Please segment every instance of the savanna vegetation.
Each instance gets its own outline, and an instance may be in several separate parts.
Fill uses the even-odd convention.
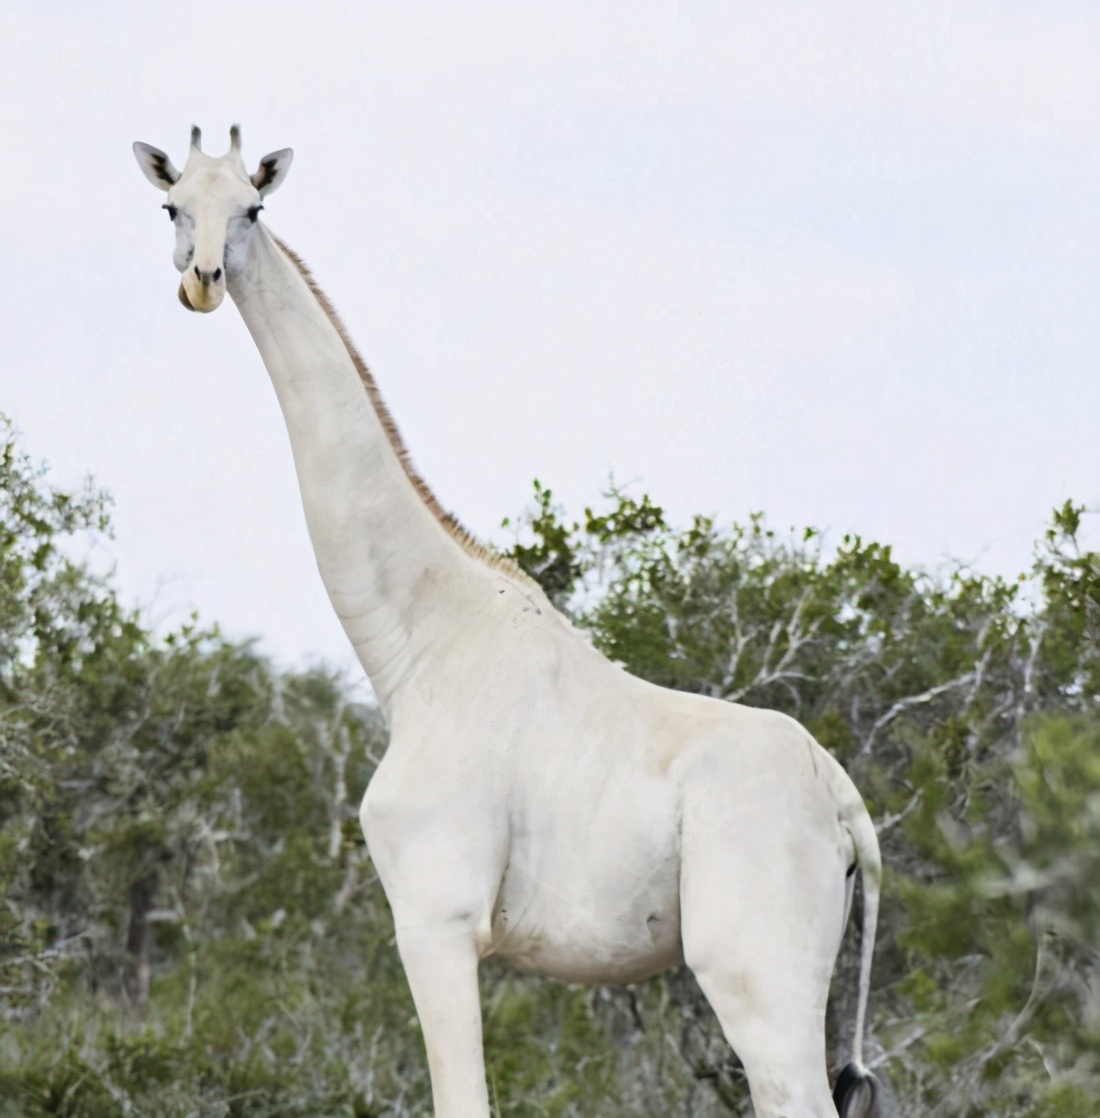
[[[357,827],[357,803],[387,740],[377,712],[331,671],[279,672],[252,648],[195,621],[165,634],[122,604],[113,584],[75,560],[74,537],[110,531],[103,493],[58,491],[21,451],[6,424],[0,436],[0,1118],[182,1118],[428,1115],[427,1074],[413,1010],[394,947],[390,917]],[[1080,545],[1082,509],[1068,503],[1055,512],[1030,570],[1013,582],[960,567],[936,575],[901,566],[884,543],[773,531],[761,516],[730,526],[702,517],[675,527],[652,500],[611,489],[600,507],[570,519],[537,484],[532,508],[514,523],[513,555],[606,654],[657,683],[793,713],[851,770],[876,817],[888,869],[873,982],[869,1055],[908,1115],[1087,1118],[1100,1108],[1100,555]],[[707,1117],[748,1112],[744,1079],[688,973],[681,972],[628,989],[575,988],[516,976],[488,963],[482,986],[492,1104],[499,1115]],[[850,1040],[858,949],[858,908],[834,981],[829,1048],[839,1063]]]

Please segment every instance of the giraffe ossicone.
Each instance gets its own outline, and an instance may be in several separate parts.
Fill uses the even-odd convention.
[[[367,790],[360,816],[370,853],[393,911],[397,943],[422,1026],[437,1118],[489,1118],[477,973],[479,960],[491,955],[564,980],[609,983],[639,980],[684,960],[691,967],[746,1070],[757,1118],[869,1118],[880,1113],[874,1079],[862,1065],[862,1047],[882,864],[872,819],[843,767],[797,723],[783,715],[660,688],[636,678],[602,656],[558,613],[535,583],[462,533],[414,471],[376,385],[304,264],[260,220],[261,201],[281,184],[293,158],[289,149],[273,152],[249,175],[235,127],[226,155],[204,155],[196,128],[183,172],[159,148],[133,145],[145,177],[166,193],[184,305],[211,312],[230,294],[267,367],[286,422],[311,539],[327,595],[374,687],[391,732],[390,744]],[[864,880],[862,957],[853,1056],[830,1095],[824,1029],[830,978],[846,924],[856,863]]]

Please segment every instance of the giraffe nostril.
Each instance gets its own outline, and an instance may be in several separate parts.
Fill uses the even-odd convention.
[[[194,272],[197,278],[202,279],[202,273],[197,263],[194,267]]]
[[[222,275],[222,270],[220,266],[214,270],[213,277],[214,282],[218,282]]]

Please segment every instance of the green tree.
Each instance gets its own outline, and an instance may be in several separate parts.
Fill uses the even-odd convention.
[[[53,489],[2,427],[0,510],[0,1116],[143,1117],[427,1114],[426,1066],[385,903],[359,832],[355,808],[387,740],[377,711],[330,671],[285,672],[195,621],[159,637],[102,579],[76,561],[80,535],[108,531],[106,498],[89,485],[74,494]],[[852,772],[877,817],[888,870],[874,980],[870,1050],[908,1113],[1091,1116],[1100,1095],[1100,770],[1100,557],[1081,543],[1084,510],[1070,503],[1057,510],[1029,574],[1011,582],[959,567],[937,577],[899,564],[888,546],[851,536],[832,547],[814,531],[775,533],[761,516],[727,527],[702,516],[677,529],[653,501],[612,488],[603,503],[571,521],[539,485],[533,510],[516,521],[514,555],[613,659],[662,684],[794,713]],[[572,989],[486,966],[483,987],[488,1071],[496,1113],[612,1116],[747,1113],[745,1078],[687,971],[626,989]],[[843,1052],[853,1020],[857,943],[853,934],[840,959],[830,1021],[830,1052]]]

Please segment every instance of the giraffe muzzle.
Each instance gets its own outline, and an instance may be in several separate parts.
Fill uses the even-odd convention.
[[[212,312],[220,305],[225,293],[224,272],[219,266],[212,272],[201,272],[197,267],[190,270],[184,277],[179,289],[179,298],[181,303],[190,310],[202,313]]]

